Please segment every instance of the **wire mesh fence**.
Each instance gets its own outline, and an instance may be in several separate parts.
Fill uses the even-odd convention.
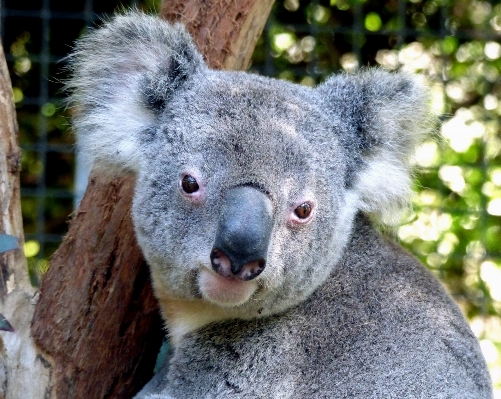
[[[276,3],[253,57],[250,71],[310,85],[321,82],[330,74],[338,71],[353,72],[361,67],[374,66],[425,74],[432,90],[432,108],[443,120],[435,135],[418,148],[414,160],[419,170],[413,209],[395,236],[437,274],[462,306],[482,344],[496,385],[501,385],[501,133],[501,93],[501,5],[494,1],[460,0],[310,0],[281,0]],[[152,9],[159,6],[158,2],[99,0],[27,0],[22,2],[7,0],[1,4],[1,35],[12,79],[20,129],[20,144],[23,150],[21,183],[27,254],[34,282],[48,265],[47,259],[57,247],[67,227],[66,221],[81,190],[74,186],[87,172],[75,161],[74,143],[63,104],[62,86],[64,62],[73,42],[87,26],[92,26],[121,6],[134,6]]]

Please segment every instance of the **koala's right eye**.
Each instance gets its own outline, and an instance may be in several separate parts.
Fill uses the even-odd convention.
[[[182,188],[185,193],[190,194],[197,192],[199,190],[199,186],[196,180],[193,176],[189,175],[186,175],[182,178],[181,185]]]
[[[182,172],[179,176],[178,185],[179,193],[181,194],[185,201],[187,201],[191,204],[197,206],[204,204],[207,198],[207,187],[203,177],[199,171],[191,169],[187,171]]]

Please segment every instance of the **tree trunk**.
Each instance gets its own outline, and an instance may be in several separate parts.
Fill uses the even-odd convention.
[[[182,22],[188,29],[209,67],[216,69],[237,70],[245,70],[249,63],[256,43],[261,34],[270,12],[273,4],[273,0],[213,0],[207,1],[197,0],[172,1],[168,0],[163,2],[160,14],[165,20]]]
[[[25,392],[24,399],[44,398],[45,389],[50,385],[50,371],[44,358],[40,357],[34,342],[30,335],[30,324],[33,315],[36,293],[30,282],[23,246],[24,242],[20,201],[20,151],[17,144],[17,125],[11,84],[3,50],[0,44],[0,210],[0,233],[18,237],[18,249],[13,250],[0,254],[0,312],[14,328],[14,332],[0,331],[0,399],[21,397],[20,392]]]
[[[40,357],[51,379],[46,385],[47,397],[62,399],[73,398],[130,398],[150,377],[162,337],[161,322],[149,279],[149,273],[135,240],[130,213],[134,180],[131,176],[113,181],[92,173],[88,188],[79,208],[73,215],[67,235],[51,260],[51,266],[42,281],[41,293],[32,322],[31,332],[44,355]],[[161,16],[169,20],[178,20],[185,23],[209,65],[214,68],[239,69],[246,67],[272,6],[273,0],[176,0],[164,1]],[[43,397],[19,394],[11,398]]]

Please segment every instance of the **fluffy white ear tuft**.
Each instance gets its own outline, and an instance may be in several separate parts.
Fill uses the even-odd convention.
[[[356,189],[360,196],[360,200],[358,205],[359,209],[370,215],[379,222],[390,225],[397,224],[400,220],[402,212],[409,208],[409,200],[412,193],[411,186],[412,181],[407,165],[394,160],[375,159],[370,161],[366,169],[363,170],[358,177],[356,185]]]
[[[77,109],[73,121],[77,134],[77,144],[81,150],[91,158],[95,166],[108,172],[117,173],[129,170],[136,170],[140,163],[141,152],[140,139],[139,135],[155,124],[156,118],[153,112],[144,107],[138,98],[124,93],[128,90],[124,88],[122,96],[118,92],[115,99],[89,112],[84,112]],[[127,88],[132,93],[138,90],[138,83],[129,82]]]
[[[328,102],[330,110],[346,129],[338,138],[346,153],[347,165],[346,187],[359,193],[359,209],[369,214],[384,223],[393,223],[398,221],[402,210],[408,208],[412,182],[409,162],[417,144],[430,132],[434,125],[434,118],[430,111],[428,90],[422,77],[401,73],[390,73],[376,69],[364,71],[356,75],[339,75],[332,78],[318,88]]]
[[[94,160],[95,165],[115,172],[123,170],[135,170],[139,167],[142,151],[142,139],[158,123],[158,119],[168,102],[177,92],[187,85],[193,75],[206,69],[201,56],[183,26],[179,24],[172,25],[158,18],[137,12],[131,12],[115,17],[99,29],[94,30],[77,42],[75,50],[69,59],[69,66],[72,76],[66,87],[71,91],[70,105],[74,106],[73,122],[81,149]]]

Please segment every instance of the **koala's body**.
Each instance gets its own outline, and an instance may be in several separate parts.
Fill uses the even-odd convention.
[[[214,71],[207,68],[184,28],[136,12],[116,17],[80,41],[72,58],[73,77],[70,83],[78,113],[74,120],[80,145],[106,173],[135,173],[137,180],[132,213],[138,241],[149,264],[154,287],[174,349],[166,367],[135,397],[140,399],[235,398],[414,398],[491,399],[491,382],[479,345],[456,305],[419,262],[375,231],[366,215],[388,219],[407,203],[410,183],[408,157],[430,124],[426,91],[416,77],[370,70],[354,75],[335,75],[315,89],[244,73]]]

